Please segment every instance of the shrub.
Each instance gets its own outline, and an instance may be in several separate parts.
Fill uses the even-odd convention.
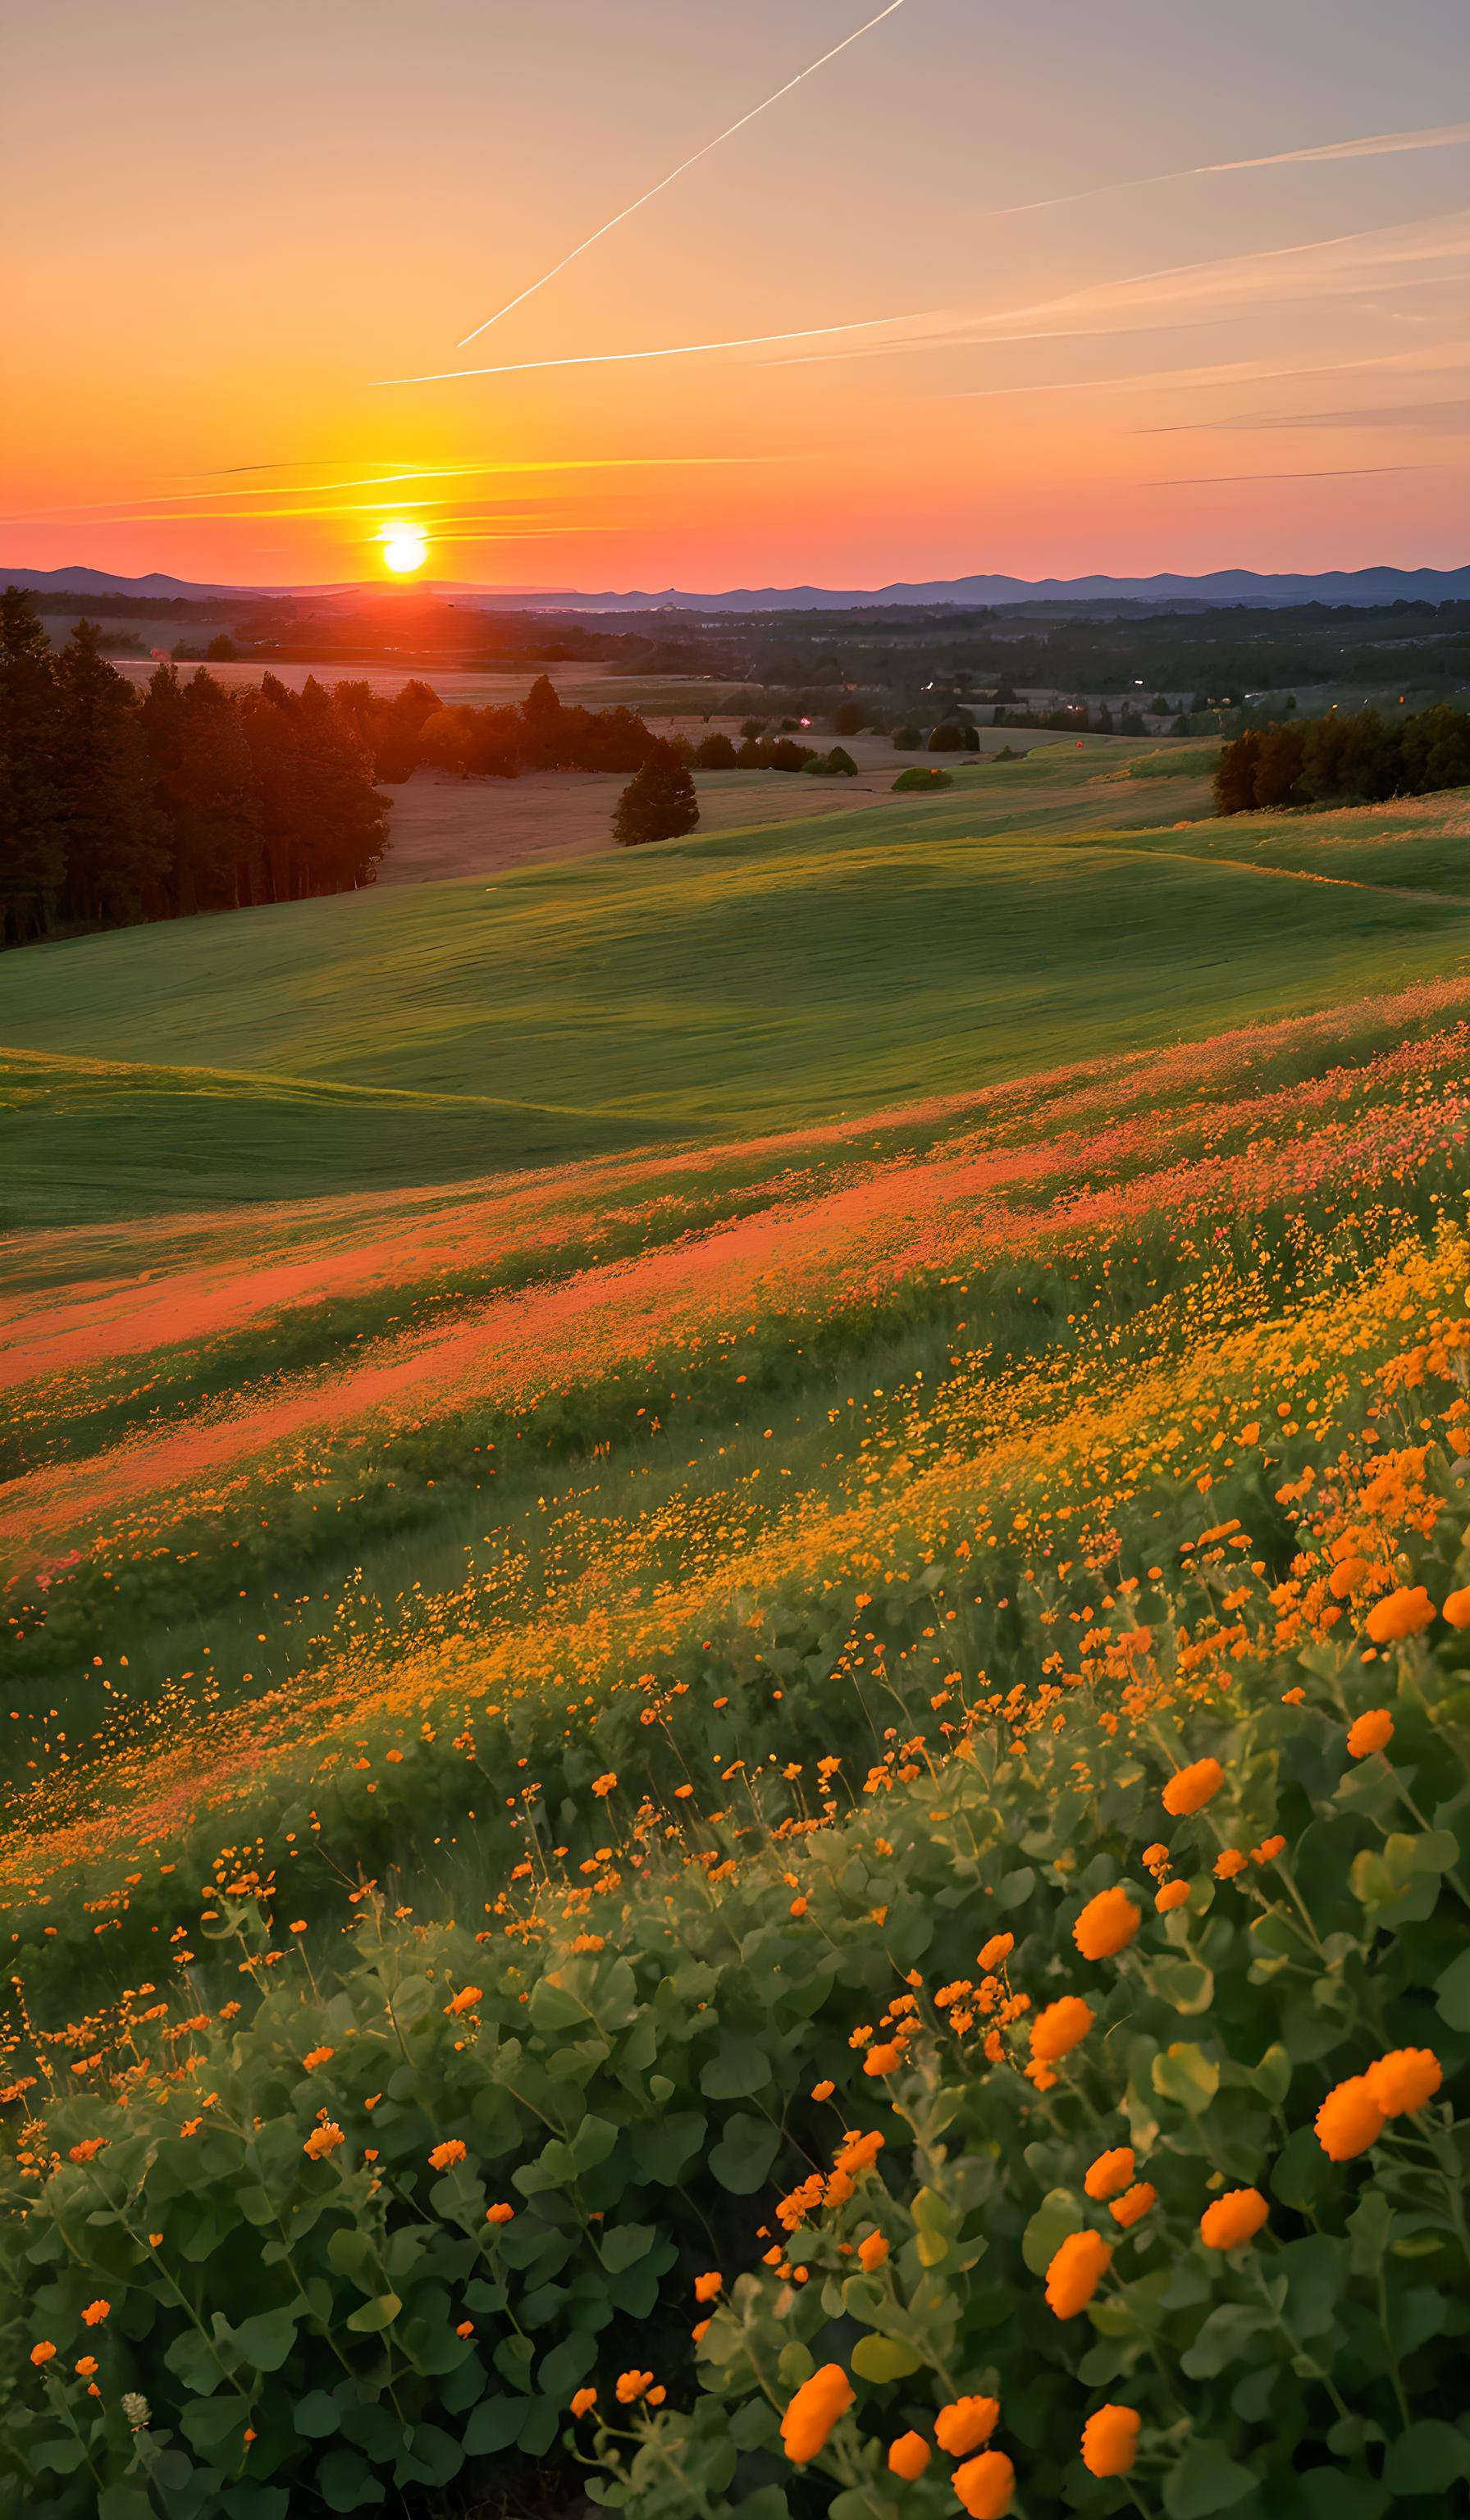
[[[614,815],[613,833],[618,846],[631,847],[683,835],[696,827],[699,819],[697,796],[689,766],[662,745],[639,770],[620,796]]]
[[[937,791],[953,785],[953,775],[947,771],[923,768],[915,765],[900,773],[893,783],[892,793],[906,793]]]

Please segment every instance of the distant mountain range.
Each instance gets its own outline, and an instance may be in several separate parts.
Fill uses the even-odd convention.
[[[1195,577],[1167,572],[1147,577],[1090,576],[1033,581],[1006,575],[978,574],[950,579],[894,583],[875,590],[814,587],[740,589],[709,593],[680,590],[585,592],[552,587],[480,587],[423,580],[416,584],[443,602],[495,610],[646,612],[667,608],[699,613],[843,610],[871,607],[1002,607],[1043,605],[1286,606],[1309,603],[1377,605],[1398,601],[1470,600],[1470,565],[1446,570],[1376,567],[1313,574],[1264,574],[1249,570],[1219,570]],[[16,583],[46,592],[214,601],[257,597],[338,600],[365,590],[353,586],[267,588],[187,582],[156,571],[136,579],[86,567],[40,570],[0,566],[0,585]]]

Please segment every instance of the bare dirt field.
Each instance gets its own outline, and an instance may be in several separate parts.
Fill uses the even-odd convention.
[[[533,860],[570,858],[610,850],[612,814],[625,781],[620,775],[553,771],[526,774],[513,781],[449,779],[428,771],[383,792],[393,797],[389,850],[379,872],[379,884],[420,883],[492,873]],[[885,764],[885,774],[824,782],[777,772],[728,772],[699,775],[700,830],[716,832],[879,803],[890,795],[894,771]]]

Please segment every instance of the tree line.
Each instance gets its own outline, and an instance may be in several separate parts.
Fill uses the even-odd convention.
[[[53,652],[30,599],[12,587],[0,599],[0,942],[14,946],[68,929],[105,927],[355,888],[371,879],[386,838],[387,807],[375,790],[373,764],[348,712],[312,680],[297,695],[267,674],[259,687],[231,694],[204,671],[183,681],[171,664],[158,667],[143,695],[101,656],[99,626],[83,618],[61,649]]]
[[[1214,780],[1217,808],[1221,814],[1339,802],[1365,804],[1470,784],[1470,714],[1444,702],[1389,722],[1373,707],[1246,730],[1222,749]]]
[[[64,647],[53,651],[29,592],[12,587],[0,599],[0,944],[18,945],[54,935],[338,892],[371,882],[387,841],[388,805],[377,787],[404,781],[420,766],[510,778],[529,769],[562,768],[623,772],[678,768],[685,747],[665,744],[626,706],[599,712],[564,705],[544,674],[519,706],[447,706],[428,683],[411,679],[390,698],[361,681],[340,681],[330,691],[310,676],[298,694],[266,671],[259,685],[230,692],[203,669],[182,678],[173,663],[160,664],[142,693],[102,656],[99,624],[82,618]]]

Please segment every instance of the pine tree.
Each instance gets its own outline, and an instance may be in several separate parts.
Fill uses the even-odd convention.
[[[699,813],[696,790],[689,767],[661,743],[654,748],[622,792],[614,815],[613,834],[618,846],[629,847],[682,835],[697,827]]]
[[[169,829],[171,862],[167,876],[174,915],[238,905],[259,828],[258,800],[250,752],[235,703],[214,678],[200,669],[183,686],[172,663],[156,670],[143,704],[143,724],[155,780],[155,798]]]
[[[155,804],[138,698],[132,688],[101,655],[99,626],[79,620],[56,663],[59,819],[66,859],[62,908],[67,919],[89,924],[125,923],[143,917],[167,860],[166,827]]]
[[[10,586],[0,598],[0,942],[12,945],[48,932],[66,874],[55,783],[58,734],[58,704],[53,661],[47,638],[28,592]]]

